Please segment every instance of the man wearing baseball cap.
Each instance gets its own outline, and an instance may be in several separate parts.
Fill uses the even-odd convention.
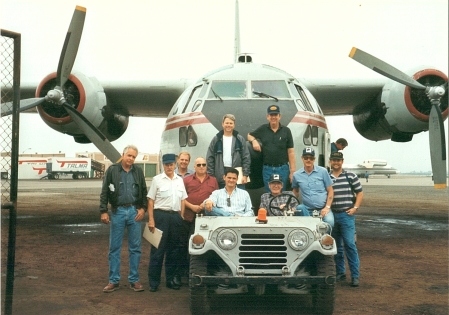
[[[268,184],[271,174],[279,174],[283,179],[283,187],[286,187],[288,182],[291,182],[293,174],[296,168],[296,164],[294,150],[294,144],[291,130],[286,126],[281,125],[280,121],[281,117],[279,105],[270,105],[267,109],[267,119],[269,123],[262,125],[247,135],[247,140],[252,143],[254,151],[262,152],[263,168],[262,174],[266,191],[270,192]]]
[[[262,208],[267,210],[267,215],[272,216],[284,216],[284,207],[294,208],[297,210],[298,203],[296,198],[291,198],[295,195],[290,191],[282,191],[283,183],[281,175],[277,174],[272,174],[270,177],[269,183],[270,192],[262,194],[261,199],[260,205],[259,209]],[[295,215],[304,216],[309,216],[309,211],[304,211],[299,210],[295,212]],[[287,206],[287,202],[289,203]]]
[[[306,147],[303,151],[301,158],[303,162],[304,166],[293,174],[292,188],[296,196],[299,196],[299,192],[301,193],[302,201],[301,208],[305,211],[313,212],[313,210],[317,210],[323,218],[323,221],[334,227],[334,218],[331,209],[334,193],[332,186],[333,183],[327,171],[324,167],[314,165],[315,157],[315,153],[314,149],[310,147]]]
[[[335,193],[332,205],[332,209],[335,219],[335,225],[332,234],[336,242],[337,249],[337,253],[334,257],[336,265],[336,275],[337,281],[344,281],[346,278],[345,255],[348,261],[351,277],[351,286],[355,287],[359,286],[359,277],[360,263],[354,235],[356,231],[355,224],[355,215],[362,202],[363,196],[362,186],[356,174],[343,170],[342,166],[344,161],[342,152],[332,152],[330,158],[331,171],[330,175],[335,189]],[[356,196],[354,200],[354,193]]]

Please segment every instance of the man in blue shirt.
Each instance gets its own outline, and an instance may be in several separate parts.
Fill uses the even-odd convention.
[[[227,168],[223,177],[225,184],[224,188],[213,191],[209,198],[204,201],[206,215],[219,216],[254,216],[250,197],[247,191],[236,187],[239,171],[233,168]]]
[[[327,171],[324,167],[314,165],[315,157],[315,151],[310,147],[306,147],[303,151],[301,158],[303,162],[304,166],[293,174],[292,188],[295,195],[299,197],[299,192],[301,193],[302,203],[299,207],[302,211],[308,210],[311,215],[312,215],[313,210],[317,210],[323,218],[323,221],[329,223],[333,228],[334,224],[334,218],[331,210],[331,206],[334,194],[332,186],[333,183]]]

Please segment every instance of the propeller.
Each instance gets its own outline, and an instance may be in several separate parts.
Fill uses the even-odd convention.
[[[447,188],[446,154],[445,135],[442,115],[440,109],[441,99],[447,92],[448,84],[446,83],[440,86],[425,86],[420,83],[401,71],[381,60],[353,46],[349,55],[351,58],[365,66],[395,81],[415,89],[424,90],[432,105],[429,117],[429,142],[432,168],[434,184],[434,188]]]
[[[79,46],[84,25],[86,13],[86,8],[80,6],[76,6],[64,43],[59,60],[57,71],[57,84],[53,89],[49,91],[45,97],[20,100],[20,112],[30,109],[46,101],[62,106],[84,134],[100,151],[112,161],[120,161],[121,155],[112,145],[103,133],[97,128],[85,117],[69,104],[66,100],[64,94],[63,87],[67,81],[71,73],[75,61]],[[10,102],[1,104],[2,116],[8,115],[12,113]]]

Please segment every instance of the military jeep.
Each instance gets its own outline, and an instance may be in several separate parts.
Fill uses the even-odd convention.
[[[321,315],[333,313],[335,296],[335,265],[333,257],[337,253],[335,241],[328,233],[328,224],[322,221],[317,212],[313,216],[303,217],[293,215],[287,211],[285,216],[251,217],[230,217],[200,216],[196,218],[195,231],[189,242],[190,263],[189,282],[191,315],[208,314],[210,310],[210,297],[221,294],[239,294],[247,296],[265,294],[268,288],[276,290],[280,294],[311,295],[314,312]]]

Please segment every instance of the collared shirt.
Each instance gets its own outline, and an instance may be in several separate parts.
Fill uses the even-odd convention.
[[[273,196],[271,193],[266,193],[262,194],[261,199],[260,207],[258,208],[263,208],[267,210],[267,215],[276,216],[283,216],[284,214],[283,210],[271,208],[270,206],[270,202],[273,198],[274,200],[271,204],[272,207],[275,207],[280,208],[281,205],[286,204],[286,203],[290,197],[292,199],[289,203],[290,206],[295,208],[298,204],[297,199],[291,197],[291,196],[295,197],[295,195],[290,191],[283,191],[282,193],[278,195],[278,197]]]
[[[174,171],[175,174],[182,178],[186,178],[185,177],[194,173],[194,171],[190,169],[187,169],[186,173],[183,176],[179,174],[179,170],[177,166]]]
[[[188,176],[183,179],[185,188],[188,195],[186,201],[194,205],[200,205],[210,196],[213,191],[218,190],[218,185],[217,181],[214,177],[207,174],[202,183],[198,178],[195,173]],[[184,214],[184,220],[191,222],[195,217],[196,213],[195,213],[186,206]]]
[[[132,169],[134,166],[131,165],[131,167],[129,171],[124,170],[122,166],[120,166],[120,181],[118,189],[118,205],[131,204],[135,203],[137,199],[138,195],[138,187],[136,184],[133,174]]]
[[[288,155],[288,149],[294,147],[293,137],[289,128],[280,124],[276,132],[271,129],[270,124],[264,124],[249,134],[260,140],[262,145],[262,149],[263,163],[270,165],[280,165],[285,164],[289,162]]]
[[[175,174],[171,180],[165,173],[161,173],[153,178],[151,186],[147,195],[148,198],[154,200],[154,209],[168,210],[181,211],[181,201],[187,198],[187,195],[182,178]]]
[[[207,200],[211,200],[215,206],[221,208],[226,211],[234,215],[243,216],[254,216],[250,197],[247,191],[237,188],[234,189],[230,196],[229,195],[225,188],[213,191]],[[228,204],[228,197],[230,198]]]
[[[357,175],[351,172],[347,172],[343,170],[337,178],[331,174],[330,175],[333,182],[334,197],[331,208],[334,210],[346,210],[352,208],[354,205],[352,201],[353,195],[351,189],[350,182],[352,183],[352,187],[355,193],[362,192],[362,187]],[[348,180],[346,179],[345,172],[348,176]]]
[[[300,169],[293,174],[292,188],[299,188],[301,193],[302,201],[303,204],[310,209],[321,209],[325,207],[327,199],[328,192],[327,191],[327,187],[331,186],[333,183],[326,169],[320,166],[315,166],[311,173],[309,174],[305,171],[304,167]]]

